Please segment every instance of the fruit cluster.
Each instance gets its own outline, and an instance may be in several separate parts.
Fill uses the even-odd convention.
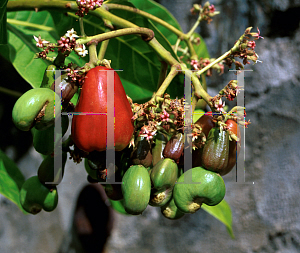
[[[148,205],[160,207],[163,215],[170,219],[178,219],[186,213],[193,213],[200,209],[202,203],[212,206],[221,202],[225,195],[225,185],[222,176],[230,172],[236,163],[236,159],[240,149],[240,132],[236,122],[231,119],[225,119],[223,114],[206,113],[192,125],[192,142],[184,144],[184,99],[173,99],[167,94],[162,98],[142,104],[133,103],[126,95],[119,76],[114,71],[114,100],[115,116],[114,130],[115,144],[115,158],[114,177],[116,183],[104,184],[106,195],[112,200],[120,201],[128,214],[137,215],[142,213]],[[106,161],[107,110],[108,90],[107,75],[111,69],[101,66],[97,66],[87,72],[85,79],[72,121],[71,135],[67,141],[63,143],[62,147],[58,147],[58,137],[54,135],[54,103],[60,103],[60,99],[53,90],[54,76],[46,72],[41,88],[32,89],[24,94],[16,103],[13,110],[13,121],[19,129],[27,131],[31,129],[33,134],[33,144],[36,150],[45,156],[44,160],[39,167],[37,175],[28,179],[22,187],[20,194],[20,201],[24,209],[29,212],[35,214],[42,210],[51,211],[57,206],[58,198],[56,186],[61,180],[63,174],[68,151],[75,162],[80,162],[83,157],[89,183],[106,182],[108,171]],[[69,101],[77,89],[69,76],[62,78],[61,88],[64,92],[62,98],[63,111],[70,107]],[[192,169],[184,170],[184,148],[192,149]],[[55,168],[54,162],[55,148],[62,148],[62,168]],[[67,131],[69,123],[67,116],[62,116],[62,136]]]

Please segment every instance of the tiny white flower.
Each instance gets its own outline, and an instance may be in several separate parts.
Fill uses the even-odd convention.
[[[80,46],[75,48],[75,50],[77,53],[79,55],[83,57],[85,57],[88,53],[88,51],[86,49],[84,44],[83,44]]]
[[[37,43],[36,42],[36,46],[42,48],[47,44],[50,42],[42,39],[41,38],[40,34],[39,37],[37,37],[33,35],[34,38]]]
[[[69,29],[65,35],[67,37],[71,39],[80,37],[76,34],[76,30],[75,32],[73,27],[70,31]]]

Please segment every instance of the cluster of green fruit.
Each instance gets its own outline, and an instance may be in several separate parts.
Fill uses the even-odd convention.
[[[69,119],[67,115],[62,116],[58,115],[61,119],[61,128],[62,136],[55,134],[54,128],[55,118],[54,105],[61,106],[61,98],[51,88],[54,82],[54,72],[46,70],[55,70],[55,66],[51,65],[46,69],[43,81],[40,88],[31,89],[22,95],[15,103],[12,113],[12,119],[17,128],[23,131],[31,131],[33,135],[33,145],[37,152],[43,155],[43,160],[38,169],[37,175],[26,180],[20,191],[20,202],[25,211],[33,214],[37,214],[43,209],[49,212],[54,210],[58,203],[58,194],[56,186],[61,180],[64,173],[64,169],[67,158],[67,153],[62,151],[62,164],[58,167],[54,167],[54,149],[58,146],[59,140],[66,132],[69,125]]]
[[[235,121],[227,120],[225,130],[220,130],[212,113],[205,114],[195,122],[206,140],[204,146],[195,140],[193,154],[192,169],[183,171],[184,143],[184,136],[182,131],[175,130],[169,135],[164,131],[153,131],[151,143],[148,137],[140,133],[141,128],[134,124],[132,105],[128,99],[118,75],[114,71],[115,139],[115,179],[117,183],[103,184],[107,196],[112,200],[121,200],[126,212],[133,215],[141,214],[148,205],[161,207],[163,215],[170,219],[178,219],[186,213],[193,213],[200,209],[202,203],[212,206],[221,202],[225,195],[225,185],[221,176],[229,173],[234,166],[241,144],[229,138],[232,134],[240,138],[239,129]],[[20,202],[25,210],[34,214],[42,210],[51,211],[57,206],[58,197],[56,186],[61,180],[60,175],[64,175],[64,167],[68,154],[63,150],[63,160],[61,168],[54,168],[54,149],[57,145],[58,138],[54,138],[54,104],[61,101],[53,90],[54,76],[46,73],[41,88],[32,89],[20,97],[13,109],[13,121],[19,129],[27,131],[32,129],[34,146],[37,151],[45,156],[43,161],[38,170],[38,175],[27,180],[22,187],[20,194]],[[77,149],[82,151],[81,158],[85,158],[85,168],[88,174],[88,181],[92,183],[99,182],[105,182],[107,176],[106,159],[107,99],[107,71],[112,70],[101,66],[97,66],[87,72],[78,102],[75,108],[75,112],[90,112],[89,115],[74,115],[72,120],[71,135],[71,143]],[[61,119],[63,136],[68,128],[68,117],[63,116]],[[71,88],[68,96],[62,96],[63,104],[73,96],[75,89]],[[161,113],[167,114],[166,110],[160,108]]]

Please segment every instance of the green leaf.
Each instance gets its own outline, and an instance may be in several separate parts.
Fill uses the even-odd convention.
[[[7,44],[7,30],[6,26],[7,22],[7,15],[6,8],[8,0],[5,0],[0,3],[0,45],[3,44]]]
[[[1,194],[10,200],[14,203],[25,213],[26,213],[22,207],[19,200],[19,192],[22,186],[22,185],[25,181],[24,177],[18,168],[13,161],[6,156],[4,152],[0,150],[0,194]]]
[[[44,61],[40,59],[34,59],[35,53],[40,51],[35,45],[36,43],[32,35],[38,36],[40,34],[43,39],[50,41],[56,40],[57,36],[53,31],[51,32],[40,29],[39,26],[41,25],[53,30],[53,23],[51,17],[48,12],[43,11],[38,13],[31,11],[23,11],[21,12],[11,12],[7,14],[8,19],[11,19],[17,21],[21,21],[20,24],[8,24],[8,32],[9,54],[10,61],[11,61],[15,68],[24,79],[33,87],[39,87],[42,79],[44,71],[48,64]],[[5,55],[3,47],[0,51],[1,54]],[[32,24],[30,26],[26,27],[26,23]]]
[[[231,209],[228,203],[224,200],[222,200],[218,205],[214,206],[208,206],[204,204],[202,204],[201,208],[213,216],[224,224],[225,224],[226,227],[228,232],[233,239],[234,237],[234,236],[232,228],[232,216]]]
[[[144,1],[136,0],[130,0],[130,2],[134,4],[135,7],[146,12],[151,14],[163,20],[169,24],[173,26],[179,30],[182,31],[182,30],[179,24],[173,15],[163,6],[151,0],[142,0]],[[175,44],[177,39],[177,35],[176,35],[168,29],[154,21],[153,22],[159,31],[160,30],[162,34],[166,37],[171,44]]]

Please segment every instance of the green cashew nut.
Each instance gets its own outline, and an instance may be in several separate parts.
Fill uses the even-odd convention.
[[[25,211],[26,211],[32,214],[36,214],[38,213],[43,209],[48,212],[49,212],[53,211],[56,207],[58,203],[58,195],[57,190],[55,187],[51,189],[50,189],[45,186],[39,181],[38,176],[34,176],[25,181],[21,188],[20,193],[20,202]]]
[[[12,114],[13,121],[17,128],[23,131],[29,131],[34,125],[36,129],[41,130],[45,129],[49,127],[54,124],[54,102],[57,106],[61,106],[61,102],[59,96],[49,89],[41,88],[35,88],[37,89],[32,89],[23,94],[16,102],[13,109]]]
[[[178,169],[177,165],[173,160],[169,158],[165,158],[165,159],[159,161],[153,168],[150,175],[151,180],[153,187],[150,198],[149,204],[153,206],[160,206],[164,205],[171,199],[173,187],[177,179],[178,173]]]
[[[55,158],[50,155],[46,156],[43,161],[39,167],[38,172],[38,177],[41,183],[42,183],[47,187],[49,188],[54,187],[60,183],[64,174],[64,170],[67,158],[67,154],[66,152],[62,152],[62,167],[55,168],[54,159]]]
[[[222,201],[225,195],[226,190],[224,181],[220,175],[214,172],[208,171],[201,167],[195,167],[183,173],[178,180],[178,182],[175,186],[173,192],[173,196],[175,203],[179,210],[185,213],[193,213],[200,209],[203,202],[207,205],[212,206],[216,205]],[[193,183],[184,182],[184,177],[186,176],[193,179],[192,180]],[[194,183],[197,182],[198,184]]]
[[[185,213],[181,212],[177,207],[175,204],[173,197],[167,204],[161,207],[161,212],[164,216],[165,217],[169,219],[174,220],[178,219],[184,216]]]
[[[54,141],[54,130],[55,126],[53,124],[52,126],[44,130],[37,130],[34,126],[31,130],[33,135],[33,145],[36,151],[44,155],[48,155],[52,153],[53,153],[55,145],[58,143],[58,135],[55,139],[55,144]],[[68,116],[64,115],[63,115],[61,119],[62,134],[61,138],[65,134],[68,128],[69,122]]]
[[[140,165],[134,165],[129,168],[125,173],[122,180],[122,191],[124,199],[124,207],[127,213],[134,215],[141,214],[146,208],[148,204],[150,197],[151,186],[151,182],[149,174],[147,170],[144,166]]]

